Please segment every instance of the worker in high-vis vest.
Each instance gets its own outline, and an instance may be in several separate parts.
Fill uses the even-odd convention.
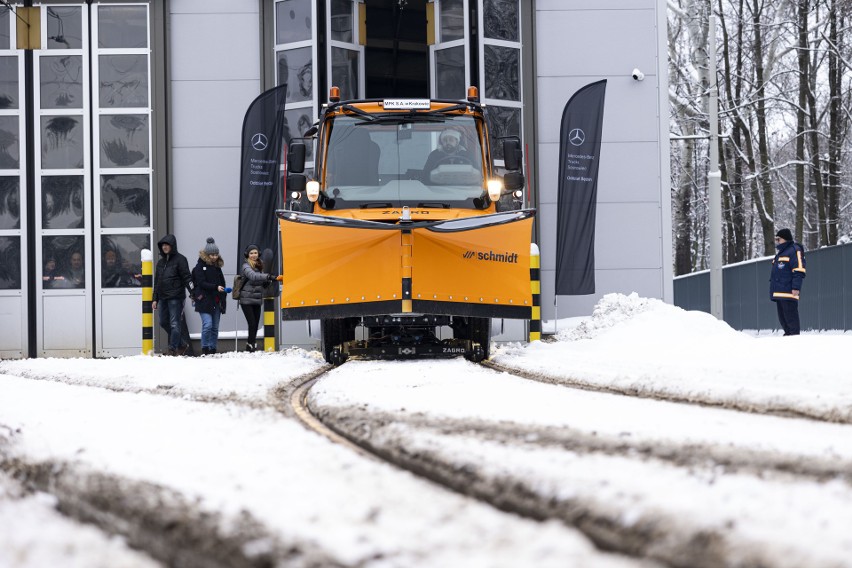
[[[770,299],[776,303],[778,317],[785,336],[800,334],[800,324],[798,306],[803,280],[806,275],[806,263],[803,247],[794,241],[790,229],[784,228],[777,232],[775,238],[775,244],[777,252],[772,262],[772,270],[770,280]]]

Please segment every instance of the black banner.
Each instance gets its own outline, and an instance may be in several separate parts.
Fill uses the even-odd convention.
[[[602,80],[585,86],[574,94],[565,106],[561,123],[558,198],[556,277],[555,295],[580,295],[593,294],[595,290],[594,272],[595,268],[594,254],[596,198],[606,81]]]
[[[252,102],[245,115],[242,130],[238,240],[237,273],[243,261],[242,253],[249,244],[257,245],[260,251],[266,249],[277,250],[277,220],[275,213],[281,192],[281,166],[282,143],[286,128],[284,116],[287,86],[282,85],[265,91]]]

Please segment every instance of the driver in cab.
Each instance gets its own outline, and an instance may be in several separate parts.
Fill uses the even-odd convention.
[[[442,131],[438,139],[438,147],[430,153],[424,166],[423,171],[428,180],[433,170],[444,164],[469,165],[479,169],[479,164],[477,159],[466,149],[461,144],[462,135],[456,128],[448,128]]]

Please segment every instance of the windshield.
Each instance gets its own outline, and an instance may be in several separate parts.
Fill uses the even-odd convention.
[[[474,118],[468,116],[426,115],[377,116],[371,120],[357,117],[338,117],[330,124],[329,147],[325,167],[324,188],[328,196],[334,198],[334,209],[395,207],[474,208],[484,189],[483,153]]]

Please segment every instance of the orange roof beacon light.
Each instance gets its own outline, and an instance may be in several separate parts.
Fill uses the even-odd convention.
[[[478,88],[474,86],[469,86],[467,89],[467,100],[470,102],[478,102],[479,100],[478,92]]]
[[[336,103],[340,101],[340,88],[336,86],[332,86],[329,91],[329,102]]]

